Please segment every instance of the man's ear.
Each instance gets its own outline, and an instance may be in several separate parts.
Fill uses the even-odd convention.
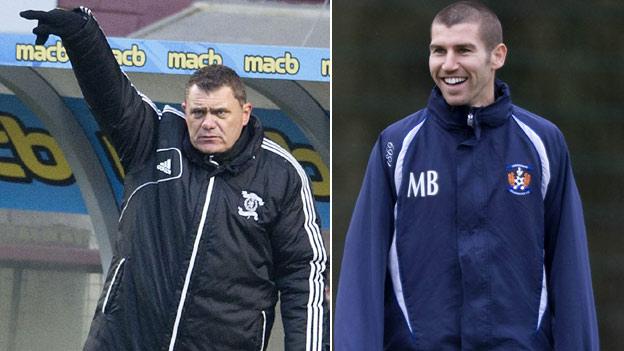
[[[504,66],[504,65],[506,58],[507,52],[507,48],[505,44],[501,43],[500,43],[492,50],[491,54],[490,61],[494,70],[497,70]]]
[[[185,111],[186,111],[186,100],[184,100],[181,104],[182,110]]]
[[[253,108],[251,103],[247,102],[248,103],[243,104],[242,108],[243,114],[243,125],[247,125],[249,121],[251,114]]]

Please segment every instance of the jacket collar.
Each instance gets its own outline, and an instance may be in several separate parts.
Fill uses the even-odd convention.
[[[194,163],[210,171],[225,171],[235,174],[239,173],[250,165],[249,161],[253,159],[261,146],[264,135],[262,126],[258,118],[252,115],[248,124],[241,130],[241,135],[230,150],[221,153],[209,154],[205,154],[194,148],[190,142],[189,137],[187,132],[183,141],[183,149],[186,156]]]
[[[439,88],[435,86],[428,100],[427,108],[431,115],[445,128],[450,130],[459,129],[474,129],[475,135],[479,138],[482,127],[496,127],[502,125],[510,118],[512,105],[511,101],[509,88],[507,84],[497,79],[495,83],[495,100],[492,104],[482,107],[458,106],[451,106],[446,103]],[[470,114],[473,117],[469,118]]]

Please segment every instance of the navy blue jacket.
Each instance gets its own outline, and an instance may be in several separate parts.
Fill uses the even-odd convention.
[[[581,201],[572,173],[568,151],[562,134],[552,123],[512,104],[507,85],[497,80],[495,102],[487,107],[477,108],[448,106],[437,88],[432,91],[427,107],[393,124],[382,132],[373,149],[346,239],[337,299],[334,341],[335,350],[567,350],[598,350],[598,335]]]

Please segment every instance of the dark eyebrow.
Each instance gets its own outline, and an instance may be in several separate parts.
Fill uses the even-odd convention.
[[[465,44],[461,44],[453,45],[453,48],[456,49],[465,48],[473,50],[477,48],[476,47],[474,44],[468,43],[463,43]],[[445,46],[432,44],[432,45],[429,46],[430,50],[440,49],[444,49],[444,47]]]
[[[472,50],[476,49],[476,46],[473,44],[468,43],[464,44],[459,44],[454,47],[457,48],[463,48],[472,49]]]
[[[205,107],[195,107],[191,109],[191,113],[206,113],[208,109]]]
[[[227,108],[223,107],[219,108],[210,108],[210,112],[211,114],[215,114],[225,112],[230,112]]]

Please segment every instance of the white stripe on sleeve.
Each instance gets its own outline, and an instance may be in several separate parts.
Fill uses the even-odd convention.
[[[309,242],[313,251],[313,258],[309,263],[311,269],[309,279],[308,278],[310,292],[307,307],[306,351],[321,351],[323,342],[323,309],[324,287],[324,279],[322,273],[325,269],[327,256],[322,241],[321,231],[316,222],[316,213],[314,209],[313,197],[307,175],[304,170],[290,153],[274,142],[266,138],[262,142],[262,148],[272,152],[286,159],[295,169],[301,179],[302,184],[300,195],[303,206],[303,210],[305,217],[304,227],[307,234]]]

